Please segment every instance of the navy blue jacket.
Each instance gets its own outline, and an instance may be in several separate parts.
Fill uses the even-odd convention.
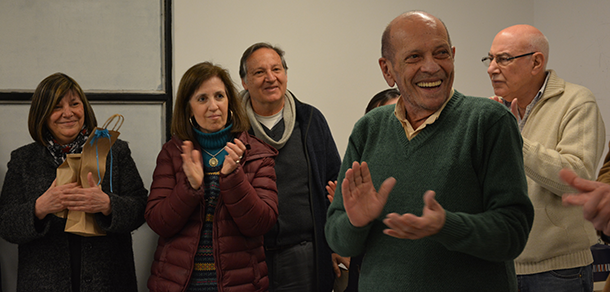
[[[312,106],[301,102],[295,97],[296,115],[296,119],[299,124],[306,153],[306,158],[309,168],[310,201],[312,206],[314,222],[314,236],[316,259],[315,263],[318,289],[315,291],[331,291],[335,277],[332,266],[331,250],[326,241],[324,232],[324,228],[326,221],[326,213],[329,203],[325,187],[328,181],[336,181],[341,164],[341,159],[329,127],[325,118],[319,110]]]

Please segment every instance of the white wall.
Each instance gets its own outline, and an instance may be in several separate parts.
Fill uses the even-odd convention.
[[[25,1],[13,0],[2,0],[0,4],[0,72],[0,89],[32,89],[45,77],[56,72],[66,73],[77,81],[84,90],[100,90],[104,89],[121,90],[148,91],[162,90],[161,54],[162,54],[160,27],[163,19],[160,14],[162,1],[141,0],[119,1],[66,0],[62,1],[32,0]]]
[[[573,5],[571,0],[539,0],[493,1],[475,0],[458,1],[438,0],[389,0],[367,1],[363,0],[309,1],[220,1],[176,0],[174,4],[174,89],[185,71],[197,62],[212,61],[228,69],[241,89],[238,73],[239,58],[246,48],[255,42],[266,41],[280,46],[285,50],[288,65],[289,87],[301,100],[319,108],[326,116],[341,154],[345,151],[349,134],[353,125],[362,114],[367,103],[374,94],[387,87],[378,67],[381,33],[389,21],[402,12],[415,9],[425,10],[441,18],[447,25],[457,54],[455,88],[469,95],[490,96],[493,92],[480,59],[486,55],[494,35],[503,28],[518,23],[536,24],[549,38],[551,43],[550,67],[555,68],[563,79],[588,86],[597,96],[606,122],[610,121],[610,99],[607,93],[610,79],[608,70],[610,50],[607,15],[610,10],[608,1],[584,0]],[[158,139],[164,128],[158,124],[164,110],[158,109],[159,116],[151,117],[148,109],[138,110],[140,105],[95,106],[100,120],[119,110],[128,110],[121,138],[129,141],[145,184],[149,188],[155,158],[161,143],[141,143],[147,134]],[[0,140],[0,177],[4,176],[9,151],[29,142],[23,108],[17,116],[10,105],[0,105],[0,129],[15,127],[24,133],[20,137]],[[134,245],[140,291],[144,292],[157,236],[145,226],[134,233]],[[4,291],[14,291],[16,276],[15,246],[0,241],[0,258]],[[0,18],[0,25],[5,25],[4,20]],[[131,122],[134,129],[127,128]]]
[[[595,0],[573,1],[536,0],[534,7],[535,16],[533,25],[540,29],[548,37],[550,44],[550,54],[548,68],[554,69],[559,76],[570,82],[582,85],[590,89],[597,98],[598,104],[606,125],[606,141],[610,140],[610,21],[608,17],[610,13],[610,1],[604,0]],[[604,154],[608,152],[608,141],[606,147]]]
[[[533,23],[533,4],[531,0],[503,1],[472,0],[468,1],[417,0],[349,1],[283,1],[279,0],[248,2],[231,0],[223,1],[183,0],[174,2],[174,17],[175,85],[179,82],[182,75],[190,66],[203,61],[213,61],[228,69],[236,83],[241,87],[239,76],[239,60],[244,50],[253,43],[264,41],[278,45],[287,52],[285,56],[288,66],[288,88],[301,100],[319,108],[327,118],[341,155],[344,153],[353,124],[362,116],[370,98],[376,93],[387,88],[378,65],[380,54],[381,35],[387,24],[400,13],[415,9],[425,10],[442,19],[448,27],[451,38],[456,48],[456,70],[455,89],[471,95],[487,96],[493,94],[485,69],[480,60],[487,52],[496,32],[514,22]]]

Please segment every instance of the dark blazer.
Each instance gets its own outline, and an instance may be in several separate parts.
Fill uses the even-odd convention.
[[[311,105],[300,102],[295,95],[296,118],[299,123],[302,135],[302,139],[306,153],[306,157],[310,172],[309,174],[310,196],[313,212],[312,216],[314,219],[314,235],[316,259],[315,265],[317,278],[316,291],[332,291],[335,276],[332,265],[331,250],[327,243],[324,231],[324,227],[326,222],[326,213],[329,203],[327,196],[326,186],[329,181],[334,181],[337,179],[341,164],[341,159],[329,127],[325,118],[319,110]]]
[[[102,190],[109,195],[113,212],[108,216],[98,213],[94,215],[99,226],[107,232],[107,236],[91,237],[81,237],[64,232],[66,220],[53,215],[48,215],[41,221],[34,216],[35,201],[49,188],[56,176],[56,167],[50,154],[45,147],[37,143],[28,144],[12,152],[0,198],[0,236],[8,241],[19,245],[17,291],[71,291],[71,271],[69,237],[74,235],[81,247],[80,259],[81,271],[80,287],[82,291],[137,291],[137,286],[132,246],[131,232],[143,224],[147,194],[126,142],[117,139],[112,148],[112,159],[113,193],[110,192],[110,157],[106,162],[106,174],[102,182]]]

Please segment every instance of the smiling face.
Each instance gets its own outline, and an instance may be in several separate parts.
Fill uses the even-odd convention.
[[[379,60],[382,71],[389,86],[396,84],[403,98],[409,120],[418,120],[428,116],[440,109],[451,93],[454,76],[454,60],[455,50],[450,44],[446,30],[440,20],[425,14],[417,14],[397,19],[393,22],[390,33],[394,55]]]
[[[47,120],[47,127],[57,142],[62,145],[66,145],[74,140],[82,129],[85,120],[84,115],[84,107],[80,97],[70,90],[58,103],[53,110]]]
[[[242,81],[243,88],[249,91],[254,111],[261,115],[271,115],[276,113],[283,108],[284,102],[284,96],[287,86],[287,76],[280,57],[273,49],[265,48],[260,48],[251,54],[251,56],[247,59],[246,64],[247,69],[246,76]]]
[[[228,98],[225,85],[220,78],[215,76],[202,83],[192,96],[189,101],[193,116],[200,127],[199,129],[205,133],[213,133],[224,129],[227,121],[228,105]]]

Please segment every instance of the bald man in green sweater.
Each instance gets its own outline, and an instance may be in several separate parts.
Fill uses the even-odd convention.
[[[446,27],[438,18],[420,11],[412,11],[399,16],[388,25],[382,37],[382,58],[378,61],[389,87],[396,85],[402,95],[395,107],[383,107],[373,110],[357,122],[350,137],[339,176],[340,186],[328,211],[325,231],[330,247],[341,256],[355,256],[364,252],[358,291],[518,291],[513,259],[519,255],[525,246],[534,216],[533,208],[527,194],[527,185],[523,167],[522,141],[514,116],[499,104],[488,99],[465,96],[453,89],[455,49],[451,43]]]

